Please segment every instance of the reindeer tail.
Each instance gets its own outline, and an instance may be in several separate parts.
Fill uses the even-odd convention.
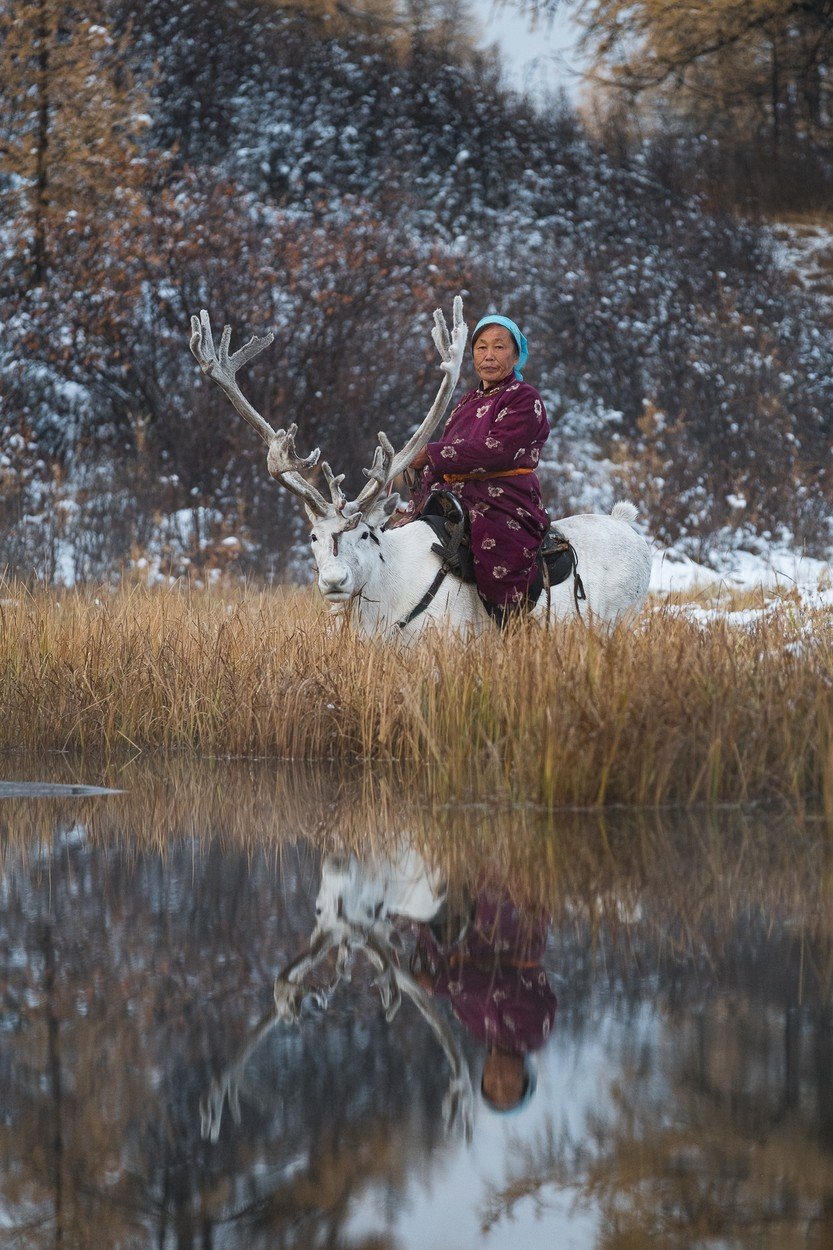
[[[620,501],[615,504],[611,511],[611,516],[615,519],[629,523],[633,523],[637,516],[637,509],[633,503],[626,501]]]

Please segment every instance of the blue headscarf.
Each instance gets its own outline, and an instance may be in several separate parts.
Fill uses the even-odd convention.
[[[486,315],[476,325],[472,335],[472,350],[479,331],[487,325],[495,324],[504,327],[510,332],[519,352],[519,358],[514,368],[514,374],[518,380],[524,380],[521,370],[528,360],[528,345],[525,337],[515,322],[510,319],[500,315]]]

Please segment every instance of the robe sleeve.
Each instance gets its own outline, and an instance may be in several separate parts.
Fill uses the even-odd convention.
[[[439,441],[428,444],[427,453],[431,467],[438,473],[468,473],[480,470],[491,473],[522,467],[536,467],[541,446],[548,436],[549,428],[543,403],[537,392],[531,386],[522,386],[518,391],[501,398],[496,405],[494,415],[485,429],[463,439],[452,430]]]

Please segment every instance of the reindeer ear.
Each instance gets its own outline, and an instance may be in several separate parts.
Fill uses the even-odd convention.
[[[317,521],[321,519],[320,515],[311,507],[305,502],[304,505],[304,510],[311,525],[314,525]]]
[[[397,510],[405,507],[400,494],[394,493],[379,497],[368,510],[365,518],[368,524],[374,526],[383,526]]]
[[[346,507],[341,514],[345,518],[344,533],[357,528],[363,519],[363,514],[357,510],[351,516],[348,512]]]

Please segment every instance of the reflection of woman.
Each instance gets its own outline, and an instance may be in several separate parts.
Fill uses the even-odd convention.
[[[483,318],[475,328],[471,342],[475,369],[480,379],[479,387],[466,393],[453,411],[439,441],[430,443],[411,465],[422,474],[414,493],[414,509],[419,514],[433,490],[451,490],[465,504],[471,518],[471,542],[478,591],[487,607],[499,609],[495,616],[524,603],[536,572],[536,554],[548,528],[548,518],[541,505],[540,487],[535,471],[550,428],[540,394],[522,379],[521,369],[528,356],[526,340],[513,320],[492,314]]]
[[[520,911],[508,895],[483,890],[477,898],[471,919],[462,937],[447,944],[437,939],[436,928],[420,925],[411,967],[421,986],[434,996],[448,998],[453,1012],[469,1033],[486,1047],[481,1090],[486,1101],[497,1111],[507,1111],[524,1104],[534,1089],[530,1055],[546,1044],[553,1024],[557,1002],[541,963],[549,927],[547,916],[531,918]]]

